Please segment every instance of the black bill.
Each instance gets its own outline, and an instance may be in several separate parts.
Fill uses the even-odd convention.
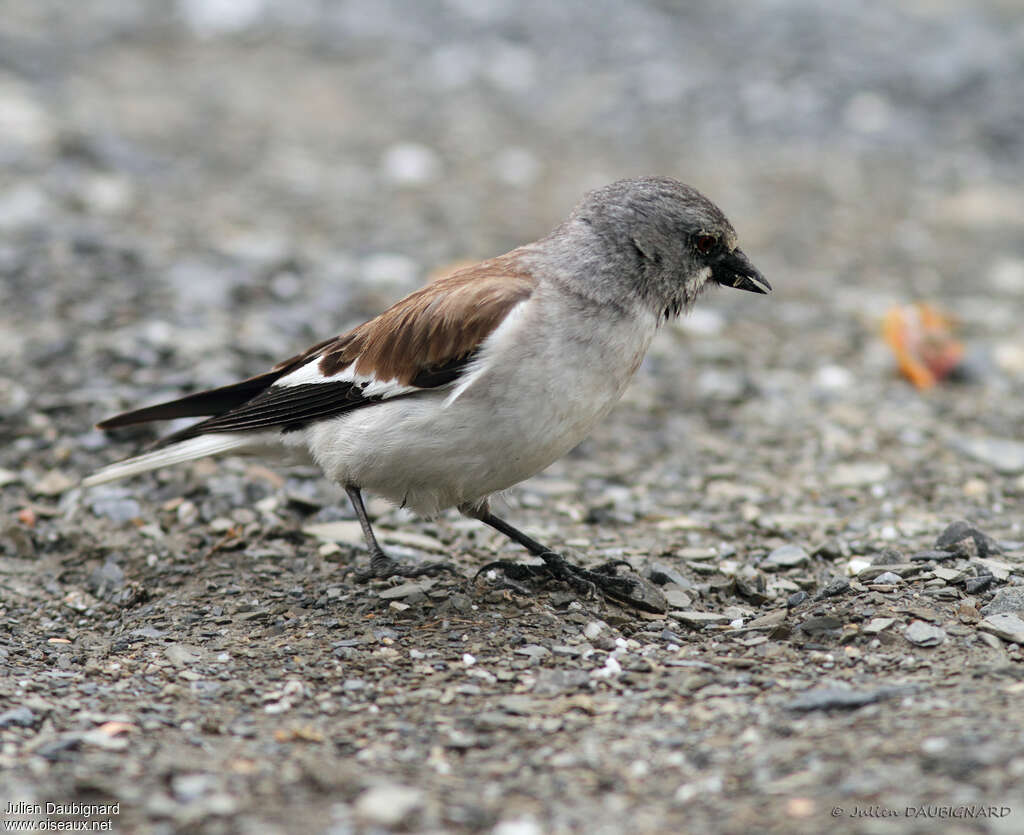
[[[731,252],[724,255],[712,265],[712,280],[723,286],[764,294],[771,292],[771,286],[761,273],[756,269],[741,249],[737,248]]]

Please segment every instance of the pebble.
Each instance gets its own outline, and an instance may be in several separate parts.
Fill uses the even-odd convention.
[[[964,579],[964,571],[956,569],[952,569],[940,567],[935,567],[933,570],[934,575],[948,584],[954,584]]]
[[[1000,474],[1013,475],[1024,473],[1024,443],[1016,440],[986,437],[971,437],[957,436],[949,441],[955,450],[988,466]]]
[[[808,592],[802,591],[798,591],[788,596],[786,603],[787,608],[793,608],[799,605],[809,598]]]
[[[959,520],[948,525],[935,541],[935,548],[969,558],[979,557],[984,558],[999,551],[998,545],[989,537],[967,521]]]
[[[872,583],[879,584],[895,585],[902,582],[902,578],[897,574],[890,571],[885,571],[873,578]]]
[[[193,664],[199,661],[202,657],[202,650],[196,647],[180,643],[176,643],[165,647],[164,652],[165,655],[171,663],[177,666],[184,666]]]
[[[429,590],[434,584],[434,581],[427,579],[414,582],[408,582],[395,586],[384,589],[379,592],[379,598],[386,600],[400,600],[406,598],[422,598],[425,592]]]
[[[912,644],[922,647],[930,647],[937,646],[945,640],[946,634],[943,629],[921,620],[915,620],[904,630],[904,637]]]
[[[303,529],[303,533],[317,538],[323,541],[360,546],[365,545],[365,540],[360,523],[354,521],[336,521],[306,525]]]
[[[761,563],[761,567],[766,570],[780,570],[799,566],[804,564],[809,560],[809,556],[803,548],[797,545],[787,544],[773,550]]]
[[[695,628],[700,628],[707,625],[712,625],[725,624],[729,623],[730,618],[724,614],[712,612],[688,611],[673,610],[668,612],[668,616],[678,621],[686,624]]]
[[[828,476],[828,484],[832,487],[860,487],[872,485],[888,479],[891,473],[891,467],[886,462],[872,462],[868,461],[837,465]]]
[[[141,506],[135,499],[111,496],[101,498],[92,502],[91,509],[94,515],[110,519],[115,522],[127,522],[140,517],[142,513]]]
[[[904,692],[905,688],[893,687],[884,687],[869,691],[858,691],[837,687],[822,687],[807,691],[785,706],[788,711],[805,712],[814,710],[843,709],[854,709],[896,697]]]
[[[814,600],[820,600],[841,595],[850,590],[850,581],[844,578],[837,578],[828,583],[819,593]]]
[[[438,156],[430,147],[417,143],[406,142],[396,144],[387,149],[382,160],[382,169],[385,176],[396,185],[421,185],[434,181],[440,173],[441,165]]]
[[[551,651],[547,648],[543,646],[535,644],[529,644],[515,650],[515,654],[523,655],[528,657],[535,661],[539,661],[541,659],[551,655]]]
[[[979,624],[978,628],[984,631],[989,632],[1006,641],[1024,645],[1024,619],[1013,613],[1006,612],[985,617]]]
[[[866,634],[872,635],[880,633],[897,622],[895,618],[873,618],[869,623],[864,626],[862,631]]]
[[[1007,613],[1024,614],[1024,587],[1014,586],[999,589],[990,602],[980,609],[982,615],[987,616]]]
[[[51,470],[31,485],[32,490],[36,494],[51,497],[60,495],[75,485],[76,481],[60,471],[55,470]]]
[[[675,589],[664,591],[664,595],[669,607],[673,609],[685,610],[693,604],[693,598],[684,591]]]
[[[355,813],[368,823],[389,827],[397,827],[423,803],[424,795],[420,789],[398,784],[385,784],[372,787],[361,794],[355,804]]]
[[[543,835],[543,830],[534,818],[525,817],[499,821],[491,831],[491,835]]]
[[[995,578],[992,574],[985,574],[974,578],[968,579],[965,584],[965,591],[969,594],[976,594],[985,591],[991,585]]]
[[[34,713],[28,708],[24,706],[19,706],[0,713],[0,728],[6,728],[14,726],[21,727],[33,727],[38,720]]]

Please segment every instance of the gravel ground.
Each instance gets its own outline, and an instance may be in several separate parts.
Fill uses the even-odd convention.
[[[0,794],[6,820],[55,819],[109,821],[116,832],[492,832],[497,835],[642,832],[1024,832],[1024,534],[1018,509],[1024,490],[1024,111],[1024,25],[1014,0],[812,3],[537,1],[120,0],[5,0],[0,6]],[[304,469],[271,469],[253,460],[208,461],[83,493],[76,480],[154,438],[149,427],[108,438],[89,427],[114,411],[244,376],[367,317],[448,264],[498,253],[548,230],[587,188],[627,175],[670,174],[700,187],[729,213],[747,251],[777,288],[772,297],[710,292],[691,319],[661,333],[622,404],[578,450],[506,497],[509,520],[588,563],[619,557],[662,586],[670,611],[651,616],[547,587],[526,598],[472,578],[476,565],[519,553],[482,525],[452,516],[425,523],[371,500],[379,532],[397,555],[453,560],[463,577],[357,586],[348,571],[367,557],[341,492]],[[887,308],[919,299],[953,312],[968,356],[959,379],[920,393],[898,375],[879,328]]]

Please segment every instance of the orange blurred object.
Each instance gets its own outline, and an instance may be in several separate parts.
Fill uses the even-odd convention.
[[[883,337],[897,357],[900,372],[919,389],[927,389],[944,379],[961,364],[964,354],[964,345],[953,337],[954,319],[925,302],[908,305],[892,307],[888,310],[883,321]]]

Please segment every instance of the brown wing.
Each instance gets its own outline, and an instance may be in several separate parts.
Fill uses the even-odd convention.
[[[396,380],[403,385],[415,385],[417,377],[465,358],[474,351],[504,318],[511,308],[528,297],[535,286],[534,278],[519,266],[513,253],[460,270],[436,280],[408,296],[380,315],[343,336],[324,349],[318,368],[325,377],[333,376],[355,363],[355,371],[361,375],[371,375],[378,380]]]

